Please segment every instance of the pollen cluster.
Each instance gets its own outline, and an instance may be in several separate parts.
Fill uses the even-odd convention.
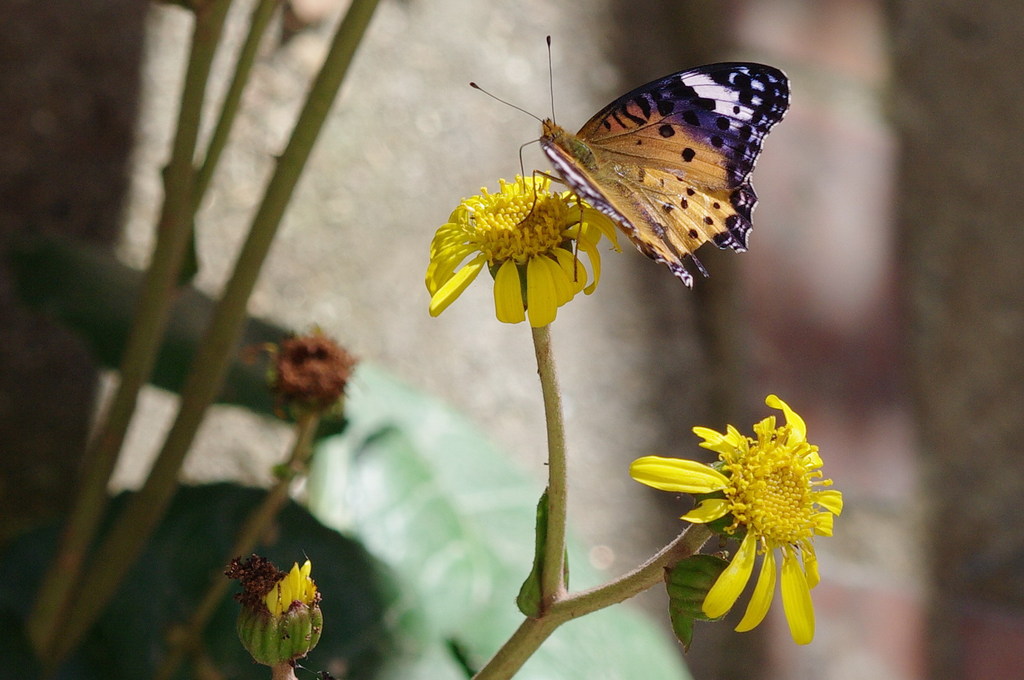
[[[780,434],[775,432],[774,417],[754,426],[759,438],[755,444],[751,439],[737,457],[726,453],[721,456],[729,473],[730,483],[724,494],[730,499],[734,521],[731,530],[743,526],[772,545],[797,544],[811,537],[815,526],[813,517],[818,513],[814,506],[812,494],[812,477],[820,476],[820,472],[808,470],[804,458],[814,447],[805,444],[795,447],[784,445],[788,437],[787,428],[781,428]]]
[[[485,192],[466,203],[477,247],[485,256],[489,265],[493,266],[510,259],[521,265],[533,256],[549,254],[566,240],[565,229],[571,221],[568,204],[559,197],[543,192],[507,192],[507,184],[502,180],[501,193],[491,194]]]

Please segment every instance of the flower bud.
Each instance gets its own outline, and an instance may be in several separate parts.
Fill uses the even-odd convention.
[[[254,555],[248,560],[234,559],[225,574],[241,581],[244,590],[235,597],[243,604],[236,627],[243,645],[257,662],[271,666],[293,661],[304,656],[315,647],[320,638],[323,622],[319,603],[321,596],[310,576],[311,563],[307,560],[301,568],[296,562],[289,573],[280,572],[266,559]]]

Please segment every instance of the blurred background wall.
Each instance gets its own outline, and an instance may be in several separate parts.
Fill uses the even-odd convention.
[[[616,575],[674,537],[684,506],[630,481],[625,466],[640,454],[698,456],[692,425],[747,427],[762,416],[764,394],[776,392],[803,414],[847,503],[833,539],[819,542],[823,584],[814,591],[819,631],[812,646],[795,648],[777,611],[768,626],[738,637],[724,626],[700,627],[688,660],[696,678],[1011,678],[1024,664],[1024,527],[1015,510],[1024,494],[1024,465],[1021,461],[1024,317],[1022,198],[1015,184],[1024,169],[1023,8],[1019,3],[831,0],[519,2],[383,0],[324,135],[317,146],[251,305],[251,312],[300,331],[317,323],[356,353],[462,409],[540,479],[543,475],[542,415],[527,327],[497,324],[487,285],[474,285],[438,319],[429,319],[423,278],[431,235],[461,198],[519,172],[518,147],[539,135],[537,122],[468,88],[470,79],[543,117],[550,110],[545,35],[553,36],[554,97],[559,123],[574,129],[616,95],[658,76],[701,63],[730,59],[760,60],[784,68],[792,79],[793,109],[769,137],[753,181],[761,198],[748,254],[700,253],[712,275],[691,291],[626,245],[622,254],[607,253],[598,291],[562,309],[553,330],[569,422],[572,523],[593,546],[593,561]],[[117,241],[121,260],[142,268],[149,257],[191,19],[178,7],[90,0],[78,3],[5,3],[2,29],[6,125],[2,233],[46,229]],[[198,221],[199,287],[214,296],[225,280],[275,153],[281,148],[341,6],[336,0],[294,0],[290,29],[267,40],[233,140]],[[93,367],[71,337],[57,350],[41,352],[52,331],[4,294],[1,401],[4,512],[17,505],[14,480],[26,451],[43,452],[30,475],[51,475],[34,495],[39,514],[59,509],[92,404]],[[221,407],[210,418],[185,473],[191,479],[228,478],[264,483],[287,438],[277,425]],[[173,397],[150,390],[117,484],[136,484],[172,411]],[[73,402],[60,426],[19,416],[47,408],[56,393]],[[249,5],[238,0],[227,33],[234,50],[241,39]],[[534,147],[526,147],[526,170],[548,167]],[[640,604],[659,612],[664,600],[652,593]],[[16,373],[31,364],[38,391]],[[219,97],[229,59],[219,58]],[[80,400],[65,390],[76,375]]]

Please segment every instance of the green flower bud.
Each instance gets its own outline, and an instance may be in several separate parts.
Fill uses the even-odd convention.
[[[316,646],[321,636],[323,620],[319,604],[321,596],[310,576],[311,564],[308,559],[300,569],[297,562],[289,573],[280,572],[264,558],[254,556],[244,562],[234,559],[225,574],[242,582],[243,592],[236,597],[243,604],[237,623],[238,635],[243,645],[257,662],[271,666],[290,662],[303,657]]]

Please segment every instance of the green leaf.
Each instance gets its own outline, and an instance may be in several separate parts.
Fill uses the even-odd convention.
[[[522,585],[516,599],[516,603],[520,611],[528,617],[535,617],[540,614],[541,602],[541,586],[542,562],[546,542],[547,528],[548,494],[546,489],[538,501],[536,512],[534,559],[531,571]]]
[[[534,617],[539,615],[541,607],[541,596],[542,564],[547,536],[548,493],[546,488],[538,502],[536,512],[534,559],[532,569],[521,587],[516,599],[517,606],[524,615]],[[569,588],[569,557],[567,548],[563,561],[563,583]]]
[[[132,322],[143,274],[117,261],[109,251],[69,239],[22,239],[11,247],[10,262],[19,299],[29,306],[47,313],[82,336],[99,363],[112,368],[118,368]],[[193,356],[212,313],[214,302],[207,296],[190,287],[182,287],[172,308],[172,315],[151,379],[153,385],[177,392],[183,384]],[[266,361],[244,361],[240,352],[231,368],[218,402],[240,405],[266,415],[274,414],[275,402],[267,386]],[[240,347],[255,347],[278,342],[288,334],[286,329],[252,318],[247,324]]]
[[[314,457],[309,493],[311,510],[325,523],[360,536],[372,553],[393,568],[399,583],[400,595],[389,617],[398,621],[406,653],[388,661],[384,678],[466,678],[466,671],[481,667],[523,620],[514,603],[524,573],[528,573],[540,483],[524,475],[464,418],[443,405],[408,388],[372,366],[361,363],[352,381],[347,403],[348,427],[343,435],[323,440]],[[616,606],[572,622],[558,629],[516,676],[517,680],[591,678],[679,679],[688,677],[674,644],[651,621],[628,606]],[[569,552],[574,562],[574,578],[585,588],[608,579],[589,567],[585,551],[570,540]],[[430,660],[420,667],[417,656]]]
[[[673,630],[685,649],[688,650],[692,640],[694,620],[708,621],[712,620],[703,613],[702,606],[708,592],[729,562],[713,555],[697,554],[679,562],[671,569],[666,571],[666,585],[669,598],[669,612]]]

